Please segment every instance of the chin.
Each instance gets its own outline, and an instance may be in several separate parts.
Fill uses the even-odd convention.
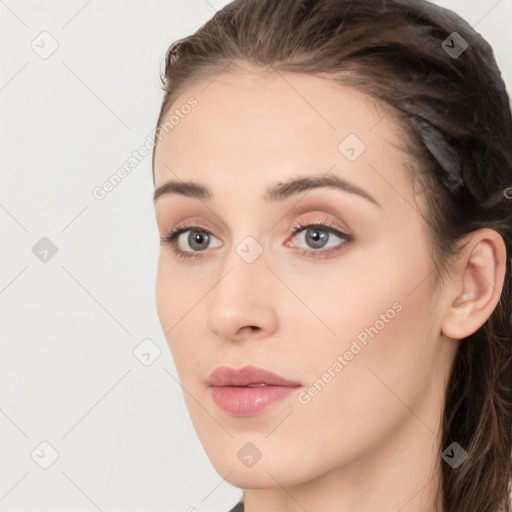
[[[232,472],[224,479],[233,486],[243,489],[256,489],[271,488],[280,486],[291,487],[299,482],[293,478],[290,478],[289,472],[282,468],[274,468],[270,465],[265,466],[261,465],[262,461],[256,466],[252,468],[231,470]],[[228,473],[218,473],[223,476]]]
[[[237,458],[235,462],[230,458],[226,458],[226,451],[224,451],[224,456],[217,458],[210,457],[210,460],[217,473],[233,486],[240,488],[270,488],[282,485],[286,487],[298,484],[313,477],[302,471],[299,462],[280,457],[278,452],[266,458],[263,454],[262,458],[251,467],[246,467]]]

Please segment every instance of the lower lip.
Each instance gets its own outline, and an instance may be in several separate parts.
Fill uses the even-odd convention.
[[[213,399],[218,406],[226,412],[235,416],[250,416],[258,413],[262,411],[272,404],[287,397],[296,391],[297,387],[273,386],[267,386],[243,387],[228,386],[220,387],[211,387]]]

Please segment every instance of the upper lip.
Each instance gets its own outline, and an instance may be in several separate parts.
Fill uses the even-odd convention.
[[[249,365],[239,369],[235,369],[227,366],[222,366],[215,369],[208,377],[207,382],[208,386],[243,386],[259,384],[280,386],[293,387],[300,386],[300,383],[288,380],[274,373],[259,367]]]

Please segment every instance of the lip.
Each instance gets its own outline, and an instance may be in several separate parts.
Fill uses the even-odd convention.
[[[227,386],[244,386],[262,384],[270,386],[278,386],[293,387],[300,386],[300,383],[288,380],[268,370],[251,365],[248,365],[240,369],[236,369],[226,366],[222,366],[215,369],[210,375],[207,380],[207,385],[216,387]]]
[[[210,375],[207,380],[212,397],[216,404],[224,411],[235,416],[249,416],[257,414],[276,402],[284,399],[292,394],[301,384],[297,382],[293,382],[267,370],[250,365],[237,369],[225,366],[215,369]]]

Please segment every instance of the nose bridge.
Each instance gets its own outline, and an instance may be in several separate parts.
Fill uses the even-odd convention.
[[[260,288],[266,280],[265,274],[269,272],[266,266],[266,261],[262,245],[253,236],[249,236],[244,238],[241,242],[233,244],[225,256],[219,276],[219,280],[212,291],[215,298],[215,303],[219,303],[224,300],[228,301],[225,305],[236,306],[236,301],[240,301],[240,307],[244,304],[255,304],[260,294]]]
[[[225,338],[234,337],[241,328],[251,326],[266,330],[272,330],[275,326],[276,304],[274,294],[269,293],[271,273],[266,265],[267,261],[264,248],[256,238],[248,235],[239,242],[232,245],[226,254],[218,278],[211,291],[209,299],[208,316],[209,327],[219,335]]]

